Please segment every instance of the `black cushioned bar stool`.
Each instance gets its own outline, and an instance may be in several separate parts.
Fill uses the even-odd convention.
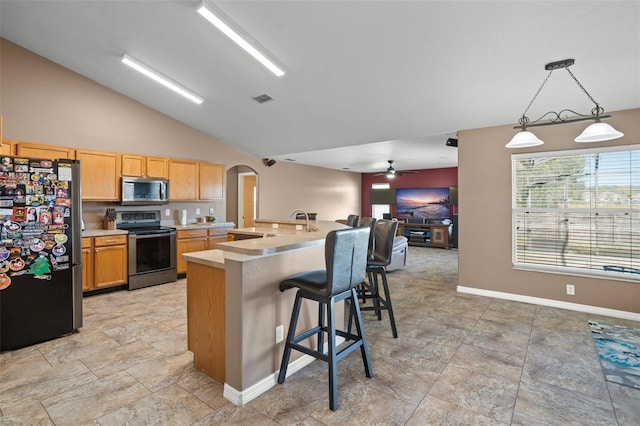
[[[280,291],[298,287],[277,383],[284,383],[292,348],[328,363],[329,393],[330,409],[335,411],[339,407],[337,396],[337,362],[356,349],[360,348],[366,376],[370,378],[373,376],[362,320],[357,299],[356,287],[363,281],[366,272],[367,258],[367,249],[370,232],[368,228],[353,228],[332,231],[327,234],[325,245],[325,257],[326,269],[311,271],[293,275],[280,283]],[[296,328],[301,309],[302,299],[318,301],[318,325],[296,335]],[[350,322],[355,319],[356,333],[336,329],[335,310],[336,302],[347,299],[352,307],[350,311]],[[315,335],[317,336],[317,348],[313,349],[299,343]],[[340,350],[336,345],[336,336],[344,337],[346,346],[340,345]],[[328,350],[324,354],[324,337],[326,333]],[[325,325],[325,309],[327,318]]]
[[[388,284],[386,270],[386,266],[390,264],[393,251],[394,240],[398,225],[397,221],[382,219],[376,221],[373,225],[372,230],[373,234],[372,237],[373,249],[370,253],[367,263],[367,272],[368,280],[360,285],[359,296],[364,304],[368,300],[372,300],[372,306],[364,306],[360,308],[363,312],[371,310],[376,312],[378,320],[381,320],[381,311],[386,310],[388,313],[393,336],[394,338],[398,337]],[[384,295],[380,294],[378,276],[382,277],[382,284]]]
[[[349,215],[348,216],[346,222],[347,225],[351,227],[359,227],[360,217],[359,215],[351,214]]]

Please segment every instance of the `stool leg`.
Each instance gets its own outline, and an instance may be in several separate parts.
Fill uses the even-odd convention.
[[[361,349],[361,354],[365,370],[366,377],[371,378],[373,377],[373,371],[372,371],[369,353],[365,335],[364,332],[364,327],[361,315],[361,313],[357,298],[357,294],[355,289],[352,289],[351,301],[352,307],[356,321],[356,327],[358,335],[362,341]]]
[[[318,312],[318,325],[319,329],[318,338],[317,343],[318,341],[317,351],[321,354],[323,353],[324,345],[324,333],[323,329],[325,325],[325,320],[324,318],[325,314],[326,304],[322,303],[319,303]]]
[[[377,318],[380,322],[381,318],[381,310],[380,303],[378,275],[378,270],[371,273],[372,277],[372,281],[371,290],[373,297],[373,305],[375,306],[375,310]]]
[[[382,280],[383,284],[383,288],[385,293],[386,303],[387,310],[389,314],[389,317],[393,335],[394,339],[398,337],[393,311],[388,284],[386,272],[385,267],[381,271]]]
[[[330,409],[335,412],[339,407],[337,395],[337,369],[336,348],[335,341],[336,337],[335,318],[335,301],[332,296],[328,304],[328,346],[329,386],[329,391]]]
[[[284,351],[280,369],[278,377],[278,383],[280,384],[284,383],[285,379],[291,352],[291,348],[290,344],[295,337],[295,332],[297,324],[301,306],[302,301],[297,292],[296,296],[293,310]]]
[[[353,314],[352,302],[350,298],[346,298],[348,299],[345,299],[345,308],[347,311],[348,320],[347,331],[349,333],[351,333],[353,320],[354,317]]]

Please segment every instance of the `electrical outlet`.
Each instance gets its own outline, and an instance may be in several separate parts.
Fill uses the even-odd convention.
[[[278,229],[279,225],[280,224],[274,223],[272,224],[272,228],[277,229]]]
[[[170,216],[171,214],[171,210],[168,208],[166,208],[165,211],[165,216]]]
[[[213,216],[214,214],[214,208],[210,207],[209,210],[209,215]]]
[[[567,283],[566,288],[567,295],[575,295],[575,286]]]
[[[302,225],[296,225],[296,229],[297,231],[301,231],[303,229]]]
[[[200,208],[196,208],[195,213],[196,215],[200,215]]]
[[[284,332],[283,325],[280,325],[276,327],[275,332],[275,342],[276,344],[282,342],[284,338]]]

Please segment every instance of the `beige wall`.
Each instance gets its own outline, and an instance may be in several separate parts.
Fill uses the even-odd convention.
[[[270,168],[263,165],[262,160],[215,139],[77,74],[6,40],[0,38],[0,113],[3,118],[3,138],[99,150],[208,161],[225,164],[227,170],[239,165],[247,165],[259,174],[259,218],[286,218],[294,208],[301,208],[316,213],[324,220],[344,219],[350,213],[360,211],[360,174],[280,162]],[[194,219],[197,205],[207,212],[209,206],[214,207],[218,221],[236,221],[236,217],[227,217],[226,203],[183,203],[171,206],[173,219],[181,208],[187,208]],[[100,216],[106,205],[93,203],[84,207],[90,223]],[[231,215],[235,214],[236,208],[230,206]]]
[[[514,270],[511,265],[511,153],[566,150],[603,146],[636,144],[640,142],[640,109],[612,112],[612,118],[606,121],[625,134],[623,138],[613,141],[588,144],[577,144],[572,140],[586,127],[585,123],[568,124],[536,128],[531,130],[546,143],[538,147],[522,149],[508,149],[504,147],[514,134],[513,125],[460,131],[458,135],[459,185],[459,285],[469,287],[593,306],[636,313],[640,313],[640,283],[589,278],[574,276]],[[566,296],[566,284],[575,284],[575,296]]]

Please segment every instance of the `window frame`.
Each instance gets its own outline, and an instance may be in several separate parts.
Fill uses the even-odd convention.
[[[524,231],[518,229],[518,225],[523,226],[519,219],[523,214],[538,213],[536,219],[545,214],[558,216],[566,214],[565,219],[570,224],[569,219],[591,214],[596,217],[604,211],[608,214],[606,218],[613,217],[617,214],[624,214],[624,207],[619,210],[608,207],[596,207],[590,206],[585,208],[567,207],[546,207],[540,208],[528,206],[518,206],[518,189],[522,189],[518,184],[518,179],[536,174],[519,173],[517,163],[524,159],[555,159],[565,157],[583,156],[587,162],[594,154],[606,154],[618,152],[634,152],[633,157],[634,163],[629,163],[628,173],[630,185],[630,189],[634,189],[634,195],[640,170],[635,171],[634,165],[640,148],[639,144],[579,149],[571,150],[511,154],[511,198],[512,220],[511,228],[512,264],[513,269],[548,273],[633,282],[640,282],[640,274],[634,273],[627,273],[604,270],[603,266],[595,266],[604,256],[593,254],[584,255],[589,259],[588,266],[583,267],[537,263],[533,260],[522,261],[527,252],[527,247],[534,238],[525,236],[525,241],[519,241]],[[640,236],[640,204],[633,204],[633,198],[628,207],[629,225],[633,235]],[[635,256],[640,244],[640,238],[634,239],[629,236],[629,243],[630,256],[629,261],[633,269],[640,268],[640,259]],[[538,256],[548,261],[554,257],[576,254],[559,250],[557,245],[549,252],[553,254]],[[562,226],[556,218],[555,223],[551,219],[547,219],[557,234]],[[597,226],[590,222],[589,233],[591,239]],[[566,242],[583,242],[583,240],[568,238]],[[589,195],[597,194],[597,191],[590,187]],[[534,249],[529,249],[530,256],[535,258]],[[601,183],[598,188],[607,185]]]

